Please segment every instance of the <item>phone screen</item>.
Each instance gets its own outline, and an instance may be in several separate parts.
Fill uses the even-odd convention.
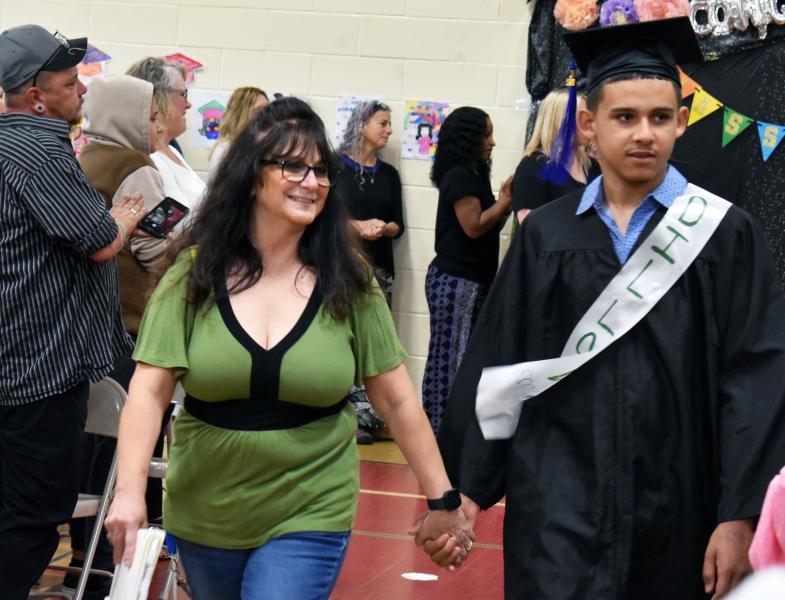
[[[188,214],[189,209],[175,200],[167,197],[152,210],[139,223],[139,227],[148,232],[159,237],[163,236],[167,233]]]

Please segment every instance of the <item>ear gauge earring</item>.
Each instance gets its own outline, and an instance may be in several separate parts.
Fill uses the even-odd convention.
[[[44,107],[42,105],[38,105],[37,107],[37,111],[40,113],[44,112]]]

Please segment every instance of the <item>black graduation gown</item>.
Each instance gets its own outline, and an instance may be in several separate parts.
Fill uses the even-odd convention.
[[[621,267],[608,231],[594,209],[576,217],[581,190],[530,213],[514,239],[477,322],[455,380],[438,440],[452,481],[485,509],[507,495],[504,534],[506,599],[703,599],[702,566],[708,539],[719,522],[759,515],[768,483],[785,463],[785,304],[770,251],[758,223],[739,208],[732,206],[716,232],[686,273],[639,324],[595,358],[525,405],[513,440],[485,442],[474,414],[476,388],[483,367],[558,357],[575,325]],[[641,244],[666,212],[661,206],[637,241]]]

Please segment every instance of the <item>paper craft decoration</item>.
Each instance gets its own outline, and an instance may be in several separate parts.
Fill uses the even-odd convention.
[[[210,149],[214,145],[220,134],[220,124],[232,93],[228,91],[192,89],[189,93],[189,98],[193,106],[190,116],[190,142],[192,147]]]
[[[681,83],[682,97],[686,98],[693,94],[699,86],[692,78],[687,75],[679,67],[680,81]]]
[[[722,107],[723,104],[702,89],[698,87],[695,89],[693,102],[691,108],[688,123],[688,127]]]
[[[726,106],[725,108],[723,128],[723,138],[722,147],[724,147],[752,124],[754,120],[739,113]]]
[[[340,95],[338,100],[335,135],[334,139],[336,149],[340,145],[343,139],[347,124],[353,110],[360,102],[372,99],[364,96]]]
[[[180,53],[176,53],[165,56],[164,60],[178,64],[180,64],[186,68],[187,72],[187,76],[185,82],[186,87],[189,87],[195,83],[195,71],[199,70],[203,68],[203,64],[195,60]]]
[[[680,75],[683,94],[686,98],[685,85],[687,90],[694,86],[693,92],[694,96],[688,122],[688,127],[724,106],[722,141],[722,147],[726,146],[747,129],[752,123],[757,122],[759,138],[764,162],[768,160],[771,155],[785,136],[785,126],[766,122],[748,117],[728,107],[705,91],[699,84],[680,70]]]
[[[202,128],[198,131],[209,140],[214,141],[218,139],[221,120],[226,109],[222,104],[214,100],[198,109],[202,116]]]
[[[440,128],[449,111],[449,104],[439,102],[408,100],[405,104],[405,112],[401,154],[402,158],[408,158],[424,160],[432,160],[436,150]]]
[[[91,44],[88,44],[84,59],[78,66],[79,78],[85,86],[95,78],[105,76],[106,72],[105,64],[113,58]]]
[[[785,136],[785,126],[758,121],[759,134],[762,152],[764,161],[767,161],[773,152]]]

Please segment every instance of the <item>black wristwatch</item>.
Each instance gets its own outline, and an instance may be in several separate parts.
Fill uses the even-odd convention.
[[[448,490],[440,499],[428,499],[427,503],[429,510],[445,510],[452,511],[458,509],[461,505],[462,502],[459,490],[455,488]]]

